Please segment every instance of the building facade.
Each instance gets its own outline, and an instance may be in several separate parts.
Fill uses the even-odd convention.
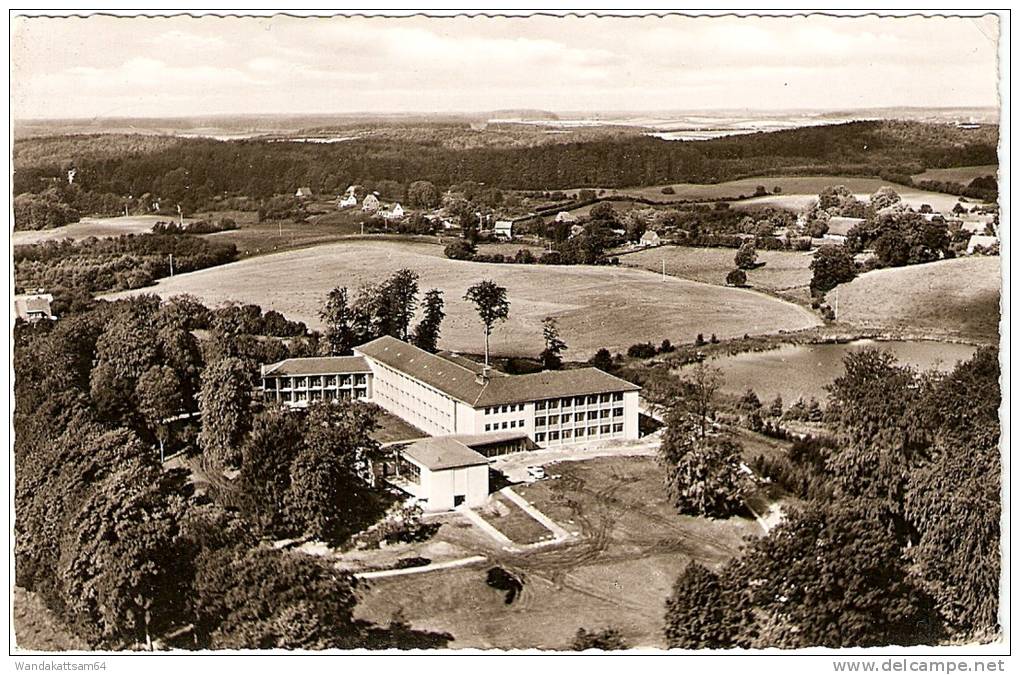
[[[639,387],[593,367],[510,376],[452,354],[433,354],[391,337],[383,337],[354,349],[355,356],[290,359],[262,367],[263,393],[267,400],[301,408],[314,400],[367,399],[432,436],[457,435],[512,434],[524,436],[542,447],[638,438],[638,407]]]

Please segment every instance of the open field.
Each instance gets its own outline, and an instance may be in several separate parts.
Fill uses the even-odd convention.
[[[916,181],[931,180],[938,181],[955,182],[967,185],[975,178],[987,176],[998,176],[998,165],[980,165],[976,166],[957,167],[942,169],[929,169],[922,173],[911,177]]]
[[[875,189],[883,185],[891,186],[901,197],[904,204],[918,210],[922,204],[928,204],[936,211],[947,213],[961,200],[958,196],[921,190],[875,180]],[[733,203],[733,208],[748,208],[762,206],[771,206],[796,211],[806,209],[817,197],[817,191],[812,193],[790,193],[753,198]],[[857,188],[851,188],[858,199],[866,201],[875,190],[861,191]],[[983,203],[969,199],[968,205]],[[849,181],[829,183],[835,185],[845,184]]]
[[[717,285],[725,285],[725,275],[734,268],[735,249],[673,246],[663,246],[620,256],[621,265],[661,273],[665,261],[665,274]],[[779,294],[789,299],[803,303],[810,303],[808,288],[812,274],[809,268],[813,255],[808,252],[758,250],[758,260],[767,264],[756,269],[747,271],[748,284],[752,287]]]
[[[310,217],[309,222],[299,223],[291,221],[270,221],[241,223],[240,229],[206,235],[216,241],[234,243],[237,247],[239,256],[243,258],[334,242],[360,233],[360,225],[364,217],[360,210],[348,210],[343,212],[337,211]]]
[[[355,240],[253,258],[160,281],[156,286],[111,296],[157,292],[164,297],[189,292],[212,306],[228,301],[253,302],[316,328],[323,327],[317,313],[329,290],[338,285],[354,288],[380,280],[395,270],[406,267],[419,273],[421,290],[437,287],[445,291],[447,316],[442,327],[442,348],[473,353],[481,351],[483,335],[474,307],[462,299],[469,286],[487,278],[507,287],[511,304],[510,321],[496,326],[491,340],[493,354],[514,356],[537,355],[543,348],[541,319],[550,315],[558,318],[561,334],[569,346],[567,359],[586,359],[601,347],[620,352],[637,341],[690,341],[697,333],[715,334],[722,338],[796,330],[820,324],[816,316],[804,308],[748,290],[727,288],[656,275],[642,270],[583,266],[497,265],[445,259],[437,246],[398,241],[382,242]]]
[[[715,568],[737,554],[744,538],[762,533],[755,521],[747,517],[718,520],[678,516],[665,500],[660,467],[652,457],[613,457],[552,465],[546,470],[561,477],[514,488],[519,494],[568,530],[580,530],[582,536],[573,543],[520,554],[490,554],[491,561],[518,575],[524,582],[523,592],[513,604],[505,605],[504,594],[485,585],[486,565],[426,574],[375,580],[361,593],[358,615],[383,622],[399,609],[414,628],[448,632],[455,637],[450,647],[565,649],[578,628],[618,627],[632,647],[665,647],[661,634],[664,602],[678,573],[692,560]]]
[[[836,309],[838,321],[860,326],[893,329],[917,333],[990,339],[998,335],[1000,287],[1000,257],[974,256],[920,265],[872,271],[847,284],[839,286],[829,294],[829,302]]]
[[[757,186],[764,186],[771,195],[742,201],[740,205],[761,203],[792,208],[800,208],[808,202],[807,197],[815,198],[821,190],[830,186],[843,185],[862,198],[866,198],[882,186],[891,186],[909,203],[929,203],[936,209],[936,201],[954,200],[946,207],[950,209],[957,202],[954,196],[909,188],[877,178],[854,176],[761,176],[713,184],[699,184],[687,183],[673,184],[674,195],[662,194],[663,185],[607,190],[605,195],[637,197],[663,202],[678,200],[721,200],[734,199],[742,195],[749,197],[754,194]],[[776,187],[781,189],[778,194],[773,194]]]
[[[52,229],[44,230],[16,231],[11,234],[11,241],[13,246],[32,244],[48,241],[57,241],[69,238],[79,240],[91,237],[111,237],[126,234],[135,234],[149,232],[155,223],[161,221],[165,222],[175,220],[172,216],[142,215],[138,216],[124,216],[105,218],[82,218],[79,222]],[[188,218],[185,222],[195,220]]]

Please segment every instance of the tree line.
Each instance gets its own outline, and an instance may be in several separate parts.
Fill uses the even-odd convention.
[[[56,322],[18,323],[15,330],[15,547],[17,584],[36,593],[69,629],[96,648],[131,649],[171,645],[181,648],[336,648],[443,645],[449,636],[414,631],[398,620],[382,627],[354,619],[353,579],[312,556],[276,549],[268,542],[285,535],[342,542],[388,507],[388,498],[365,474],[365,459],[378,448],[370,436],[374,425],[372,407],[353,402],[311,408],[306,414],[286,415],[252,398],[258,364],[272,358],[306,355],[315,350],[297,326],[274,314],[242,305],[210,310],[186,295],[163,302],[151,295],[113,302],[97,302]],[[160,446],[180,454],[187,469],[161,464]],[[280,339],[264,336],[270,329],[292,336]],[[222,472],[230,467],[240,471],[233,481]]]
[[[763,537],[749,541],[743,553],[715,571],[691,562],[678,576],[666,607],[665,635],[670,646],[692,649],[826,646],[834,648],[992,640],[998,633],[1000,480],[998,359],[995,351],[987,347],[948,373],[920,372],[900,364],[887,352],[868,348],[845,356],[845,374],[831,382],[824,419],[833,437],[797,441],[785,457],[753,464],[804,501]],[[714,439],[699,422],[716,383],[710,370],[689,376],[681,401],[670,410],[660,456],[667,468],[666,489],[682,513],[726,516],[740,509],[741,486],[749,480],[737,467],[740,452],[721,434]],[[741,403],[760,410],[761,403],[745,395]]]
[[[86,155],[74,160],[78,181],[87,191],[120,196],[150,194],[181,204],[188,211],[196,210],[224,194],[266,199],[309,185],[317,193],[334,194],[350,185],[392,180],[406,185],[423,180],[444,187],[468,180],[501,189],[546,190],[583,186],[616,187],[684,182],[712,183],[771,172],[837,170],[842,173],[877,175],[882,172],[919,173],[923,168],[996,163],[997,131],[990,127],[969,135],[948,126],[912,122],[866,121],[835,125],[744,135],[697,142],[672,142],[638,135],[520,148],[488,147],[457,150],[409,139],[363,138],[340,144],[269,143],[257,140],[222,142],[205,139],[184,140],[174,144],[153,146],[148,152],[117,157]],[[15,194],[41,192],[49,179],[61,177],[61,162],[40,163],[15,173]],[[75,153],[73,141],[68,141],[67,155]]]

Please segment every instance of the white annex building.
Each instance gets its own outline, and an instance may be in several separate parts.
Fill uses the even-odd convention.
[[[316,400],[359,399],[370,401],[434,437],[403,448],[401,465],[420,480],[412,494],[426,501],[430,511],[451,500],[428,495],[428,485],[447,485],[442,481],[481,480],[482,471],[466,468],[482,464],[459,464],[467,458],[478,463],[493,455],[533,447],[551,447],[609,440],[638,439],[639,387],[593,367],[511,376],[449,353],[433,354],[391,337],[383,337],[355,348],[353,356],[289,359],[262,367],[262,382],[265,399],[292,407],[303,407]],[[415,446],[426,441],[429,448],[444,450],[438,455]],[[473,503],[468,490],[451,493]],[[456,447],[458,459],[438,461],[436,456],[449,457]],[[435,477],[456,468],[459,476]],[[489,486],[485,469],[485,490]]]

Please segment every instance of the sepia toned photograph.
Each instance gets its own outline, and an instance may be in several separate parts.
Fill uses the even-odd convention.
[[[662,663],[703,673],[748,655],[827,655],[821,661],[777,662],[789,671],[929,671],[950,656],[962,672],[1002,672],[1009,650],[1008,313],[1009,12],[822,13],[526,12],[79,13],[10,11],[10,650],[17,670],[104,670],[130,655],[177,672],[176,658],[284,654],[656,654],[725,659]],[[882,661],[891,653],[937,661]]]

